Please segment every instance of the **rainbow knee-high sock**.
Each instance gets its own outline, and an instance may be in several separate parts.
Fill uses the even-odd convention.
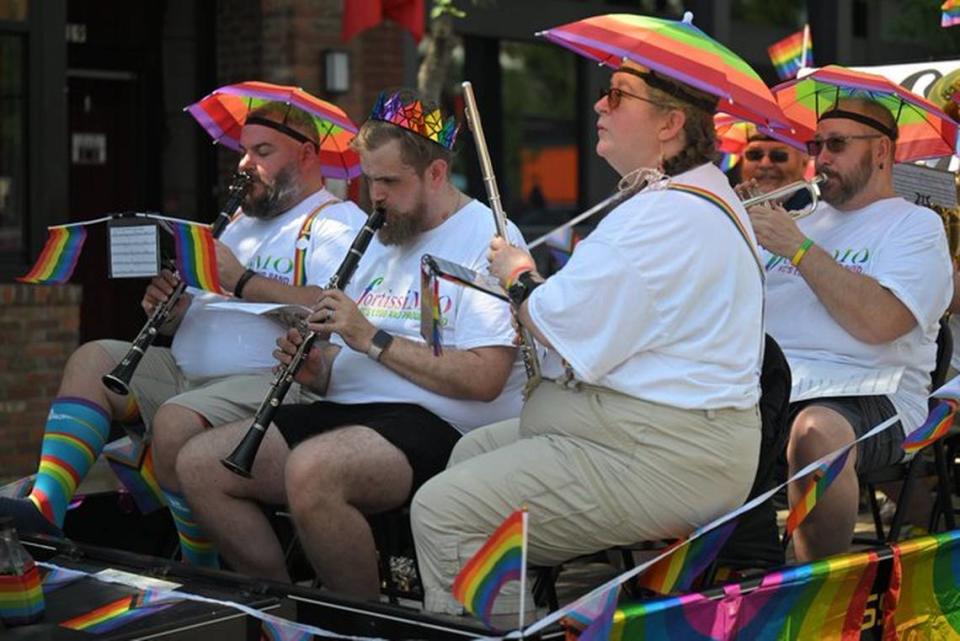
[[[89,400],[73,397],[58,397],[51,405],[43,438],[40,464],[34,486],[28,498],[51,523],[62,528],[67,507],[79,484],[86,475],[103,448],[110,431],[110,416],[107,411]]]
[[[178,532],[180,543],[182,560],[194,566],[212,568],[216,569],[220,567],[218,554],[209,538],[206,537],[194,519],[192,512],[183,496],[165,489],[163,492],[172,515]]]

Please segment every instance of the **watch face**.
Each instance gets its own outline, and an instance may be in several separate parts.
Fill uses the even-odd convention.
[[[378,330],[372,340],[372,342],[374,345],[382,350],[389,346],[393,339],[392,335],[382,330]]]
[[[508,290],[508,295],[512,302],[518,305],[522,303],[525,298],[526,290],[527,288],[521,282],[515,282]]]

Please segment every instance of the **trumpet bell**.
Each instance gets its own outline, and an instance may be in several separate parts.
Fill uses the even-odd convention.
[[[764,194],[743,199],[742,204],[748,209],[754,206],[787,198],[800,190],[805,189],[809,192],[811,199],[810,205],[805,209],[788,212],[796,220],[806,217],[813,213],[819,204],[820,198],[820,192],[819,185],[827,178],[822,174],[818,174],[809,181],[798,181]]]

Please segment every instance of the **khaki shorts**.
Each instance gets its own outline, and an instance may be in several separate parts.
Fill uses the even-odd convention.
[[[253,416],[266,395],[274,377],[273,373],[246,374],[197,380],[187,379],[181,372],[168,348],[151,347],[144,354],[130,383],[130,388],[138,403],[141,418],[149,431],[154,416],[161,405],[172,403],[192,410],[201,415],[212,427]],[[113,340],[100,340],[95,343],[105,350],[115,362],[119,363],[129,350],[130,343]],[[317,399],[314,395],[302,393],[300,385],[293,384],[284,399],[284,404],[307,402]]]

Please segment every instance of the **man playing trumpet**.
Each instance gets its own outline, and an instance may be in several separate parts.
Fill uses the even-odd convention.
[[[793,371],[794,399],[817,380],[819,389],[791,406],[792,425],[786,454],[790,473],[851,441],[890,417],[899,416],[899,424],[861,443],[851,451],[845,467],[793,536],[797,560],[805,562],[845,551],[851,543],[858,509],[859,486],[857,474],[899,461],[904,433],[921,425],[927,413],[926,398],[935,361],[938,321],[952,297],[951,268],[943,225],[933,212],[897,197],[891,181],[898,127],[889,109],[865,98],[842,99],[820,117],[815,138],[807,145],[819,172],[827,178],[820,188],[825,205],[803,220],[795,221],[779,206],[755,206],[749,212],[758,240],[766,251],[767,286],[766,315],[768,332],[780,343]],[[799,499],[801,489],[795,484],[788,489],[791,505]]]

